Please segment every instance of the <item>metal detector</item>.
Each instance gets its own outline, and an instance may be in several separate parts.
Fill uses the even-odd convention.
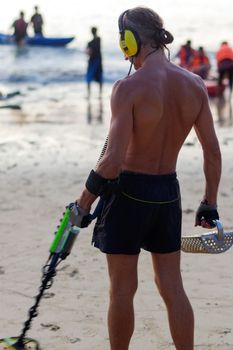
[[[26,337],[26,333],[28,332],[31,327],[32,319],[38,316],[38,309],[40,301],[43,296],[44,292],[51,287],[53,283],[53,279],[56,275],[56,268],[61,261],[65,259],[70,253],[74,243],[81,229],[72,225],[70,218],[71,209],[73,204],[72,204],[67,207],[62,219],[61,219],[53,241],[50,247],[50,254],[48,259],[46,263],[42,269],[42,277],[38,295],[35,298],[35,302],[33,306],[29,309],[28,314],[28,318],[25,322],[22,330],[19,336],[8,337],[0,339],[0,350],[41,350],[41,348],[38,341],[34,339]],[[100,201],[95,210],[93,214],[90,214],[90,220],[95,219],[102,207],[102,202]]]

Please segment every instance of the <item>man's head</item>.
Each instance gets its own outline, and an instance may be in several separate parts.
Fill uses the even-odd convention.
[[[34,10],[37,14],[38,10],[38,6],[35,6],[34,9]]]
[[[20,18],[22,18],[23,20],[24,16],[24,12],[22,11],[20,11]]]
[[[95,36],[97,32],[97,28],[96,27],[92,27],[91,30],[92,34]]]
[[[148,46],[155,49],[163,49],[168,44],[173,41],[173,36],[167,31],[163,27],[163,20],[157,13],[150,9],[145,7],[136,7],[122,13],[118,21],[120,36],[120,46],[125,55],[129,57],[137,56],[140,51],[141,46]]]
[[[198,47],[198,52],[199,56],[204,56],[205,55],[204,48],[201,46]]]

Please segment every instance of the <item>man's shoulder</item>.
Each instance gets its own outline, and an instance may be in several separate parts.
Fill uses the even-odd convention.
[[[135,85],[130,77],[125,77],[115,82],[113,86],[112,93],[112,97],[118,99],[118,98],[123,99],[127,98],[128,101],[135,98],[136,90],[137,90]]]
[[[188,84],[191,88],[192,86],[201,89],[206,86],[205,85],[202,78],[198,75],[191,72],[186,69],[174,64],[172,66],[172,71],[171,73],[177,81],[178,82],[184,82],[184,84]]]
[[[113,90],[121,90],[126,92],[132,90],[132,89],[135,84],[135,80],[133,75],[131,76],[127,76],[123,78],[116,81],[113,86]]]

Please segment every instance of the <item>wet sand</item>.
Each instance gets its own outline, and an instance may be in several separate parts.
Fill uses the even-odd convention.
[[[18,335],[27,316],[27,312],[34,302],[33,296],[37,295],[41,276],[41,267],[45,264],[53,235],[65,206],[79,195],[89,171],[96,163],[106,136],[110,119],[109,100],[111,86],[105,86],[102,99],[98,98],[97,89],[93,88],[93,96],[89,102],[86,98],[86,88],[83,84],[62,86],[26,87],[19,96],[10,102],[21,105],[21,110],[0,109],[0,185],[1,195],[0,199],[1,245],[0,276],[1,287],[0,298],[1,322],[1,337]],[[39,340],[43,349],[68,350],[76,349],[87,350],[109,350],[106,316],[108,299],[108,281],[104,255],[90,245],[93,223],[89,228],[82,230],[70,256],[60,264],[52,288],[48,290],[40,305],[38,317],[34,321],[28,335]],[[233,348],[233,297],[232,288],[233,272],[232,268],[233,248],[226,253],[217,255],[198,255],[182,253],[182,271],[185,287],[193,306],[196,317],[195,349],[214,349],[229,350]],[[136,327],[130,350],[174,349],[169,333],[165,307],[154,286],[150,255],[142,251],[139,264],[139,288],[135,300]],[[180,154],[177,170],[180,181],[183,203],[183,235],[200,232],[194,225],[194,214],[202,196],[204,185],[201,148],[194,133],[191,132]],[[232,215],[233,211],[233,129],[228,104],[222,101],[217,108],[215,100],[211,103],[223,157],[223,170],[219,193],[219,211],[224,228],[228,230],[233,229]]]

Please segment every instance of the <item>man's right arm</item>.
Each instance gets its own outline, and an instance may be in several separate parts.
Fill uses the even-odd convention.
[[[221,174],[221,154],[219,144],[214,127],[213,119],[212,114],[210,110],[207,92],[205,87],[202,86],[203,91],[202,98],[202,105],[194,126],[197,136],[202,146],[203,152],[203,156],[204,160],[203,167],[206,182],[205,187],[205,191],[203,197],[203,201],[214,208],[217,206],[217,196],[218,190]],[[203,223],[202,226],[209,227],[208,224]]]
[[[80,197],[77,201],[79,206],[83,209],[90,210],[92,204],[99,195],[91,189],[98,182],[97,187],[99,187],[99,183],[104,182],[107,180],[117,180],[118,177],[122,169],[122,165],[133,130],[133,89],[125,81],[119,81],[114,85],[111,97],[111,110],[112,114],[108,138],[107,148],[103,156],[100,160],[96,169],[94,176],[89,176],[89,180],[85,184],[89,184],[83,191]]]

